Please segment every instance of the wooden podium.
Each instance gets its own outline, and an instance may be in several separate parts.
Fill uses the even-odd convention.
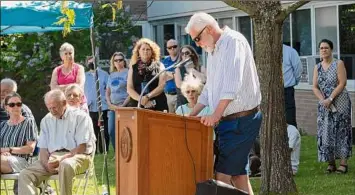
[[[194,195],[196,190],[195,181],[199,182],[209,179],[213,177],[213,133],[212,129],[202,125],[197,118],[189,117],[184,117],[173,114],[135,108],[119,108],[116,113],[116,194],[121,195]]]

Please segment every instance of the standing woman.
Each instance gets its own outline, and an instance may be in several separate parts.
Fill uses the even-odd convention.
[[[318,127],[318,160],[321,162],[328,162],[327,173],[335,172],[340,173],[347,173],[348,169],[347,159],[351,156],[352,148],[351,139],[352,141],[351,122],[351,103],[349,95],[345,87],[347,81],[346,70],[342,60],[334,59],[332,56],[333,44],[330,40],[324,39],[319,43],[320,56],[322,61],[315,66],[313,80],[313,91],[315,95],[319,100],[318,107],[318,115],[317,119]],[[340,159],[339,167],[337,169],[335,159]]]
[[[177,89],[177,102],[176,106],[178,107],[187,103],[189,103],[188,102],[181,91],[181,85],[186,75],[190,73],[195,77],[197,78],[204,83],[206,82],[206,78],[204,74],[200,72],[200,68],[198,55],[194,48],[193,47],[189,45],[185,45],[180,48],[179,55],[179,61],[182,61],[190,57],[193,63],[192,64],[185,67],[186,66],[181,66],[175,69],[175,74],[174,76],[175,82]]]
[[[115,151],[115,109],[121,107],[125,107],[129,101],[129,97],[127,93],[127,78],[128,72],[126,60],[122,52],[115,52],[112,56],[110,62],[110,73],[106,90],[106,100],[110,111],[108,111],[108,127],[109,135],[114,149]]]
[[[145,86],[164,66],[160,61],[160,49],[158,45],[154,42],[145,38],[139,40],[134,48],[133,53],[130,64],[131,68],[129,70],[128,74],[127,87],[127,91],[130,97],[130,101],[129,106],[136,107],[138,103],[140,93]],[[160,111],[168,110],[167,100],[165,94],[163,93],[166,79],[166,74],[161,74],[158,79],[154,80],[149,86],[145,92],[141,102],[141,106],[148,109]]]
[[[64,43],[60,48],[59,53],[60,51],[60,56],[62,60],[63,64],[55,68],[52,73],[51,82],[50,84],[51,90],[59,88],[60,89],[64,92],[67,86],[70,84],[77,83],[84,91],[85,75],[84,67],[74,62],[74,48],[71,44],[67,43]]]

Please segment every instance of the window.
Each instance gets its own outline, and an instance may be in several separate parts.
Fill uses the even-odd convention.
[[[157,26],[153,26],[153,38],[156,43],[158,41],[157,37],[158,33],[158,29]]]
[[[237,26],[238,31],[245,36],[245,37],[248,41],[251,46],[252,41],[251,43],[252,38],[251,25],[251,20],[249,16],[242,16],[244,17],[239,17],[237,18],[238,20],[237,24],[240,26]]]
[[[290,42],[291,44],[290,29],[290,18],[289,16],[284,20],[283,27],[283,44],[290,46],[291,46]]]
[[[346,68],[347,74],[347,78],[350,79],[355,79],[355,4],[350,4],[348,5],[340,5],[339,8],[339,29],[340,51],[340,57],[344,62]]]
[[[336,9],[337,8],[334,6],[329,7],[315,8],[315,20],[316,40],[316,53],[319,54],[319,48],[318,46],[319,42],[323,39],[327,39],[332,41],[334,46],[333,51],[334,54],[337,53],[337,28],[336,13]]]
[[[233,22],[232,18],[221,18],[223,19],[218,19],[219,26],[222,28],[225,26],[227,26],[232,29],[233,29]]]
[[[168,25],[164,25],[164,47],[163,45],[164,51],[160,51],[165,55],[169,55],[167,51],[166,45],[167,41],[171,39],[175,39],[175,37],[174,24],[166,24]]]
[[[300,56],[303,56],[312,55],[312,46],[311,25],[311,13],[310,9],[304,9],[306,10],[301,10],[295,11],[292,15],[292,45],[298,52]]]

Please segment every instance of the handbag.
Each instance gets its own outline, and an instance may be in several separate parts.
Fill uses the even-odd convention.
[[[210,179],[205,181],[197,183],[196,190],[196,194],[194,195],[248,195],[248,193],[244,191],[238,189],[233,186],[230,185],[220,181],[212,180],[214,179]]]

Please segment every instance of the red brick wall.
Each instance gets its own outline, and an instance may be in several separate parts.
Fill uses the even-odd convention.
[[[314,94],[312,90],[301,90],[297,89],[299,90],[295,90],[295,95],[296,105],[297,123],[298,127],[309,134],[314,135],[318,134],[317,133],[317,103],[318,101]],[[352,126],[355,126],[355,92],[349,92],[352,104]]]

